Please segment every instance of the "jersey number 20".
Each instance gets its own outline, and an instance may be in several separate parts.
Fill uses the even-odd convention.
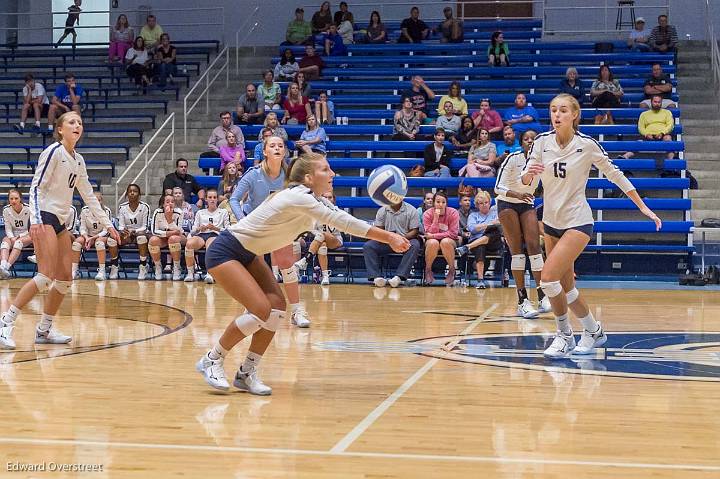
[[[566,163],[564,162],[554,163],[554,176],[557,178],[566,178]]]

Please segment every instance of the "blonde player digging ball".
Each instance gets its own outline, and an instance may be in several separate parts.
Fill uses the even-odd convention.
[[[577,131],[580,119],[580,105],[571,95],[562,94],[555,97],[550,104],[550,114],[553,130],[537,136],[531,149],[522,176],[522,184],[529,185],[538,175],[544,187],[544,208],[543,221],[547,254],[541,275],[541,287],[550,300],[556,320],[558,331],[550,346],[543,353],[548,358],[563,358],[572,354],[590,354],[593,349],[605,343],[607,338],[601,324],[595,320],[586,302],[575,287],[573,271],[574,262],[590,241],[593,228],[593,216],[585,195],[586,184],[593,165],[611,181],[621,188],[642,213],[654,221],[657,229],[661,228],[661,220],[645,204],[632,184],[612,162],[600,144],[592,138]],[[583,331],[577,346],[568,318],[568,306],[583,325]]]
[[[12,335],[19,312],[40,292],[47,292],[41,319],[36,328],[35,344],[67,344],[73,339],[52,328],[54,317],[72,283],[71,265],[72,241],[71,233],[65,228],[65,223],[71,212],[73,193],[76,188],[85,202],[115,241],[119,241],[120,237],[95,196],[89,180],[83,157],[75,151],[75,146],[82,136],[83,124],[80,115],[74,112],[67,112],[57,119],[54,134],[57,141],[46,148],[40,155],[37,168],[30,187],[30,235],[33,241],[37,258],[38,273],[21,288],[8,310],[0,319],[0,349],[15,349],[15,344]]]
[[[230,323],[216,345],[199,360],[196,367],[210,386],[222,390],[230,389],[223,366],[224,357],[235,345],[248,336],[252,337],[248,355],[235,376],[233,385],[241,390],[260,395],[269,395],[273,391],[257,377],[257,368],[278,327],[284,320],[286,304],[275,277],[262,256],[287,245],[303,232],[315,230],[318,224],[325,224],[359,237],[365,237],[388,244],[396,252],[402,253],[410,248],[409,241],[403,236],[373,227],[341,210],[321,196],[331,190],[334,174],[324,156],[314,153],[304,153],[292,162],[287,172],[287,188],[272,195],[246,216],[220,234],[207,250],[206,259],[208,271],[230,296],[246,307],[247,311]]]

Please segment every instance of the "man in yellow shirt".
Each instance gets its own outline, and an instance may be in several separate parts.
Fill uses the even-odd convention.
[[[158,25],[155,15],[147,15],[146,24],[140,31],[140,36],[145,40],[145,47],[149,52],[154,53],[155,49],[159,46],[161,36],[164,32],[162,27]]]
[[[638,130],[645,140],[672,141],[671,133],[674,127],[674,121],[672,113],[667,109],[662,109],[662,96],[658,95],[653,95],[651,99],[651,109],[642,113],[639,118],[638,123]],[[674,152],[668,152],[667,159],[674,159]]]

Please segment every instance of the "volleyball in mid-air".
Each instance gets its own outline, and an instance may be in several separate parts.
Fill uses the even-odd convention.
[[[382,207],[401,203],[407,194],[407,179],[404,173],[398,167],[391,165],[384,165],[374,169],[368,178],[367,185],[368,194],[376,204]]]

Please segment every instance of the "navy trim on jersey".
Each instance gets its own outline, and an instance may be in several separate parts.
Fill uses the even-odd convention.
[[[52,159],[56,150],[63,145],[59,142],[51,151],[47,159],[46,163],[41,172],[37,185],[34,190],[30,194],[34,196],[35,200],[37,213],[36,216],[40,222],[39,224],[42,224],[41,212],[38,200],[37,188],[41,185],[43,178]]]
[[[506,166],[512,157],[519,154],[524,154],[524,151],[518,151],[520,152],[515,152],[508,155],[503,163],[502,163],[497,175],[495,186],[495,189],[497,189],[501,182],[502,175],[504,171]],[[528,158],[526,156],[525,161],[525,165],[527,165]]]
[[[603,154],[609,158],[608,154],[599,142],[594,138],[578,131],[574,133],[581,138],[591,140],[596,144],[602,153]]]

